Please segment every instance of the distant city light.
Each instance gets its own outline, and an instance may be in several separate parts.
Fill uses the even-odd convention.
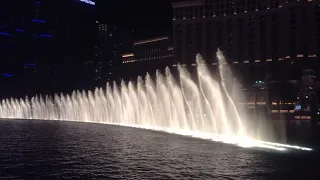
[[[13,77],[15,75],[11,74],[2,74],[2,76],[9,77]]]
[[[37,4],[41,4],[41,2],[37,2]]]
[[[27,31],[17,28],[16,31],[21,32],[25,32]]]
[[[296,105],[295,108],[295,110],[301,110],[302,108],[302,106],[300,105]]]
[[[91,5],[95,5],[95,2],[94,2],[90,0],[80,0],[80,1]]]
[[[263,84],[265,82],[261,81],[257,81],[254,83],[259,84]]]
[[[44,20],[36,19],[32,19],[33,22],[38,22],[43,23],[47,22]]]
[[[48,37],[52,38],[52,35],[48,34],[41,34],[38,36],[43,37]]]
[[[8,36],[12,36],[12,35],[8,33],[0,32],[0,35]]]
[[[36,66],[36,64],[29,63],[25,63],[27,64],[24,64],[24,66]]]

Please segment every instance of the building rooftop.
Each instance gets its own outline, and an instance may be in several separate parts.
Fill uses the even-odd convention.
[[[203,2],[203,0],[191,0],[183,1],[179,0],[181,1],[172,2],[172,7],[181,7],[190,6],[201,5]]]
[[[133,57],[135,55],[133,53],[129,53],[127,54],[123,54],[122,57],[124,58],[129,57]]]
[[[159,38],[155,38],[139,41],[135,42],[134,45],[138,45],[145,44],[153,42],[155,42],[164,40],[168,40],[170,38],[168,37],[157,37]]]

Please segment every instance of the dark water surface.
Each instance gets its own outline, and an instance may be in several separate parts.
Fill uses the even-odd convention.
[[[303,152],[288,152],[284,153],[253,149],[245,149],[229,145],[174,135],[138,129],[96,124],[86,124],[66,122],[42,121],[23,121],[0,121],[0,179],[119,179],[232,179],[320,179],[320,170],[319,157],[317,151],[309,153]]]

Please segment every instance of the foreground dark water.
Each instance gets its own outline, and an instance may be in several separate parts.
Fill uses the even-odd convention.
[[[320,179],[319,165],[320,161],[317,151],[311,152],[288,152],[284,153],[253,149],[245,149],[233,146],[208,141],[144,130],[113,126],[94,124],[86,124],[66,122],[42,121],[21,121],[0,121],[0,179],[139,179],[247,179]]]

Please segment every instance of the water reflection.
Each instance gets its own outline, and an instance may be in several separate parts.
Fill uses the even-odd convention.
[[[58,179],[78,178],[87,179],[122,179],[220,179],[282,179],[299,178],[308,179],[317,177],[317,166],[312,166],[320,160],[312,153],[282,153],[271,151],[264,151],[252,149],[245,149],[238,147],[175,135],[145,130],[105,125],[42,121],[0,121],[0,172],[3,179],[24,179],[37,177],[41,179],[53,178]]]

